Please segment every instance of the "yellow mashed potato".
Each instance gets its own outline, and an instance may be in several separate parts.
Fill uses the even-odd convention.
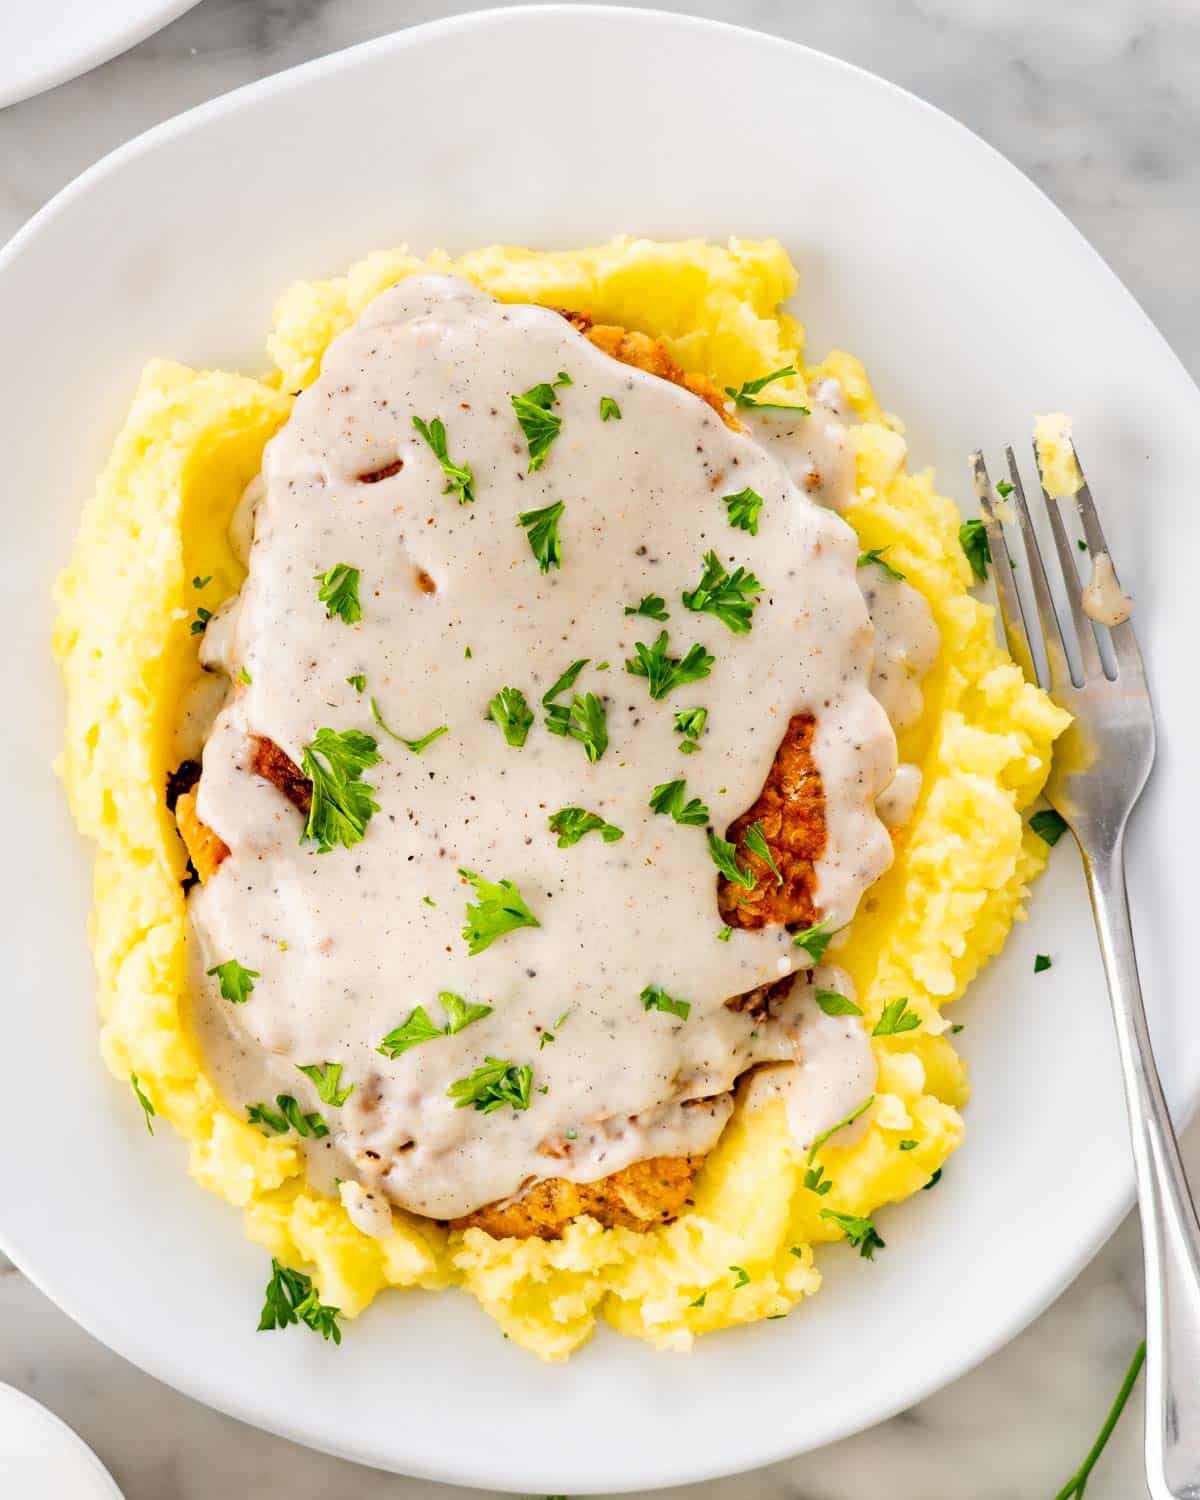
[[[79,827],[98,844],[93,930],[105,1061],[125,1086],[134,1072],[155,1109],[189,1141],[193,1176],[242,1210],[249,1234],[272,1254],[312,1276],[323,1300],[353,1318],[385,1287],[463,1285],[518,1344],[547,1359],[563,1358],[590,1336],[598,1317],[661,1348],[686,1349],[698,1333],[786,1313],[820,1286],[815,1247],[843,1236],[821,1209],[866,1216],[921,1189],[961,1141],[968,1082],[940,1012],[1000,948],[1047,853],[1021,816],[1045,782],[1053,742],[1068,720],[996,646],[991,609],[971,598],[954,503],[935,492],[931,473],[909,474],[899,424],[882,413],[859,361],[838,351],[805,373],[836,375],[863,423],[855,427],[858,496],[847,517],[867,548],[881,547],[929,601],[942,637],[941,660],[926,682],[924,718],[901,738],[901,759],[920,762],[925,789],[891,870],[868,897],[838,958],[852,973],[869,1028],[889,1001],[904,996],[923,1021],[918,1031],[875,1039],[879,1086],[857,1141],[821,1152],[833,1190],[821,1198],[808,1189],[779,1104],[735,1117],[699,1176],[693,1207],[675,1223],[643,1235],[577,1220],[559,1242],[497,1240],[477,1229],[451,1234],[398,1211],[385,1240],[360,1233],[340,1204],[308,1190],[297,1151],[283,1138],[266,1138],[223,1105],[205,1076],[187,1021],[185,855],[163,795],[181,701],[198,676],[195,575],[213,576],[202,597],[209,608],[238,589],[243,573],[226,540],[232,510],[296,393],[316,375],[324,349],[383,288],[420,269],[452,270],[506,300],[540,302],[660,336],[678,362],[730,386],[803,358],[803,328],[779,310],[798,276],[778,242],[659,243],[621,239],[595,249],[549,254],[498,246],[459,258],[376,252],[335,280],[294,285],[280,299],[268,348],[275,370],[263,380],[158,361],[148,366],[82,523],[72,563],[59,582],[55,648],[66,678],[69,726],[62,773]]]

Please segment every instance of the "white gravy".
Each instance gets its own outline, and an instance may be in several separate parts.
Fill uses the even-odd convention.
[[[1082,591],[1082,606],[1085,613],[1095,622],[1113,628],[1131,617],[1134,604],[1121,590],[1110,556],[1107,552],[1099,552],[1094,557],[1089,581]]]
[[[821,911],[840,928],[893,856],[875,805],[897,770],[893,727],[920,711],[920,666],[936,655],[936,631],[907,598],[916,592],[859,568],[854,533],[788,474],[806,439],[829,505],[846,485],[831,409],[791,424],[782,462],[686,391],[608,359],[552,311],[499,304],[461,281],[421,276],[387,291],[328,349],[321,374],[264,453],[263,484],[244,506],[243,533],[256,502],[247,584],[206,645],[236,682],[204,749],[197,813],[231,848],[214,877],[192,893],[194,1023],[218,1089],[239,1107],[286,1092],[329,1121],[330,1137],[303,1144],[318,1179],[352,1178],[355,1221],[380,1223],[379,1197],[441,1219],[517,1193],[540,1176],[593,1180],[641,1158],[708,1150],[728,1119],[734,1081],[755,1064],[804,1059],[812,1094],[842,1095],[817,1081],[843,1067],[862,1095],[861,1024],[812,1015],[811,986],[797,982],[757,1018],[724,1002],[801,969],[807,957],[780,927],[722,937],[705,829],[679,825],[647,806],[654,785],[682,776],[720,834],[758,796],[790,714],[813,712],[828,831],[815,891]],[[372,734],[384,759],[363,774],[380,804],[359,844],[321,854],[302,843],[304,817],[248,764],[249,736],[269,737],[296,762],[321,727]],[[682,606],[681,591],[697,587],[706,550],[753,571],[764,585],[749,634]],[[592,765],[578,741],[546,732],[541,696],[576,658],[590,658],[573,691],[597,693],[606,705],[608,750]],[[458,868],[514,882],[541,925],[509,932],[472,957],[461,934],[470,890]],[[655,701],[624,661],[667,629],[673,658],[700,642],[714,655],[711,675]],[[530,1108],[455,1108],[446,1091],[490,1056],[533,1067]],[[442,990],[494,1007],[487,1018],[386,1059],[378,1043],[420,1004],[440,1027]],[[572,379],[555,390],[561,431],[536,473],[509,399],[562,371]],[[563,500],[561,569],[540,573],[516,513]],[[313,578],[339,562],[361,569],[362,623],[329,619]],[[444,418],[450,459],[473,467],[476,501],[461,507],[412,419]],[[536,719],[523,748],[511,747],[484,713],[502,686],[522,688]],[[583,806],[625,831],[613,844],[594,833],[560,850],[546,818],[563,806]],[[230,958],[259,974],[245,1004],[225,1002],[203,971]],[[764,497],[756,536],[730,526],[721,497],[751,487]],[[341,1062],[345,1105],[322,1104],[300,1065]],[[414,739],[445,723],[450,730],[418,756],[382,733],[368,711],[371,695],[394,730]],[[681,755],[674,710],[708,707],[699,754]],[[690,1004],[688,1019],[642,1006],[651,984]],[[666,599],[667,622],[623,613],[650,592]],[[399,460],[402,470],[373,484],[358,478]],[[599,420],[602,396],[619,402],[621,420]]]

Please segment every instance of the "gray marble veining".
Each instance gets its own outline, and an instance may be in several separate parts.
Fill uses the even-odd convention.
[[[1023,168],[1099,248],[1164,332],[1192,373],[1200,377],[1200,321],[1193,248],[1200,239],[1200,6],[1190,0],[909,0],[660,0],[660,7],[734,21],[801,41],[880,73],[956,115]],[[1140,1334],[1140,1263],[1136,1225],[1127,1222],[1068,1292],[1025,1333],[949,1389],[869,1433],[755,1474],[668,1493],[692,1500],[950,1500],[1025,1500],[1054,1494],[1090,1444]],[[66,1419],[95,1447],[131,1500],[205,1500],[213,1495],[313,1500],[335,1493],[356,1500],[446,1500],[469,1493],[381,1475],[298,1448],[213,1413],[145,1377],[79,1331],[12,1268],[0,1260],[0,1378],[28,1391]],[[395,28],[474,7],[447,0],[202,0],[196,9],[131,52],[82,78],[0,113],[0,243],[77,173],[131,136],[194,104],[280,69]],[[1088,1489],[1089,1500],[1137,1500],[1146,1493],[1140,1474],[1140,1405],[1136,1397]],[[1184,1148],[1194,1174],[1200,1174],[1200,1129],[1193,1129]]]

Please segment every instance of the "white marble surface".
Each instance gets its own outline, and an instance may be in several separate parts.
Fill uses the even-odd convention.
[[[1161,327],[1193,374],[1200,377],[1200,309],[1195,290],[1195,247],[1200,238],[1200,8],[1191,0],[693,0],[660,8],[687,10],[776,32],[849,59],[912,89],[962,119],[1027,171],[1095,243]],[[817,1453],[755,1474],[674,1492],[691,1500],[842,1500],[880,1494],[891,1500],[984,1500],[1052,1496],[1088,1448],[1140,1334],[1140,1261],[1136,1225],[1127,1222],[1068,1293],[1023,1335],[957,1384],[884,1426]],[[374,1473],[308,1452],[212,1413],[142,1375],[84,1335],[0,1258],[0,1377],[44,1401],[92,1443],[131,1500],[201,1500],[210,1496],[431,1500],[463,1493]],[[386,31],[465,8],[451,0],[202,0],[195,10],[124,57],[58,90],[0,113],[0,243],[74,175],[127,138],[184,108],[268,73]],[[1146,1493],[1140,1474],[1140,1406],[1135,1399],[1088,1489],[1089,1500],[1135,1500]],[[1192,1172],[1200,1174],[1200,1129],[1187,1142]]]

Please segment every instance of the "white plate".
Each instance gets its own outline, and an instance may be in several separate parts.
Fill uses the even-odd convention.
[[[23,100],[71,79],[132,47],[194,6],[198,0],[0,0],[0,107]]]
[[[4,1249],[75,1319],[127,1358],[209,1404],[313,1446],[420,1476],[535,1492],[641,1489],[745,1468],[832,1440],[914,1402],[1006,1341],[1079,1271],[1130,1201],[1131,1175],[1106,1001],[1074,851],[1062,843],[1025,926],[959,1011],[976,1086],[966,1142],[937,1190],[881,1215],[888,1248],[871,1265],[838,1248],[823,1251],[824,1291],[787,1320],[704,1339],[690,1359],[670,1357],[604,1332],[565,1368],[544,1366],[512,1347],[465,1294],[385,1296],[335,1350],[308,1336],[255,1334],[267,1258],[242,1238],[237,1214],[190,1183],[169,1130],[150,1140],[125,1090],[107,1077],[95,1056],[94,983],[84,943],[89,866],[47,767],[63,727],[57,677],[48,659],[51,575],[65,561],[79,510],[148,355],[258,370],[272,299],[291,278],[334,273],[370,248],[402,241],[456,250],[496,240],[582,246],[622,229],[661,236],[779,233],[803,269],[799,310],[819,351],[834,339],[866,359],[884,403],[906,414],[916,463],[936,462],[945,485],[965,496],[967,450],[1023,439],[1035,411],[1069,408],[1128,585],[1157,686],[1163,752],[1131,844],[1131,876],[1151,1018],[1175,1108],[1190,1109],[1200,1082],[1200,1030],[1192,1022],[1190,946],[1197,838],[1194,586],[1200,394],[1129,295],[1061,215],[1010,165],[946,116],[871,76],[785,42],[689,19],[629,10],[565,7],[479,13],[388,37],[222,98],[134,141],[68,188],[0,256],[0,438],[9,508],[0,625],[6,649],[6,732],[0,739],[6,857],[0,862],[6,1065],[0,1152]],[[1052,972],[1032,978],[1035,950],[1053,954]]]
[[[36,1496],[54,1496],[69,1500],[122,1500],[121,1494],[111,1476],[86,1444],[58,1417],[24,1393],[8,1385],[0,1385],[0,1500],[29,1500]]]

